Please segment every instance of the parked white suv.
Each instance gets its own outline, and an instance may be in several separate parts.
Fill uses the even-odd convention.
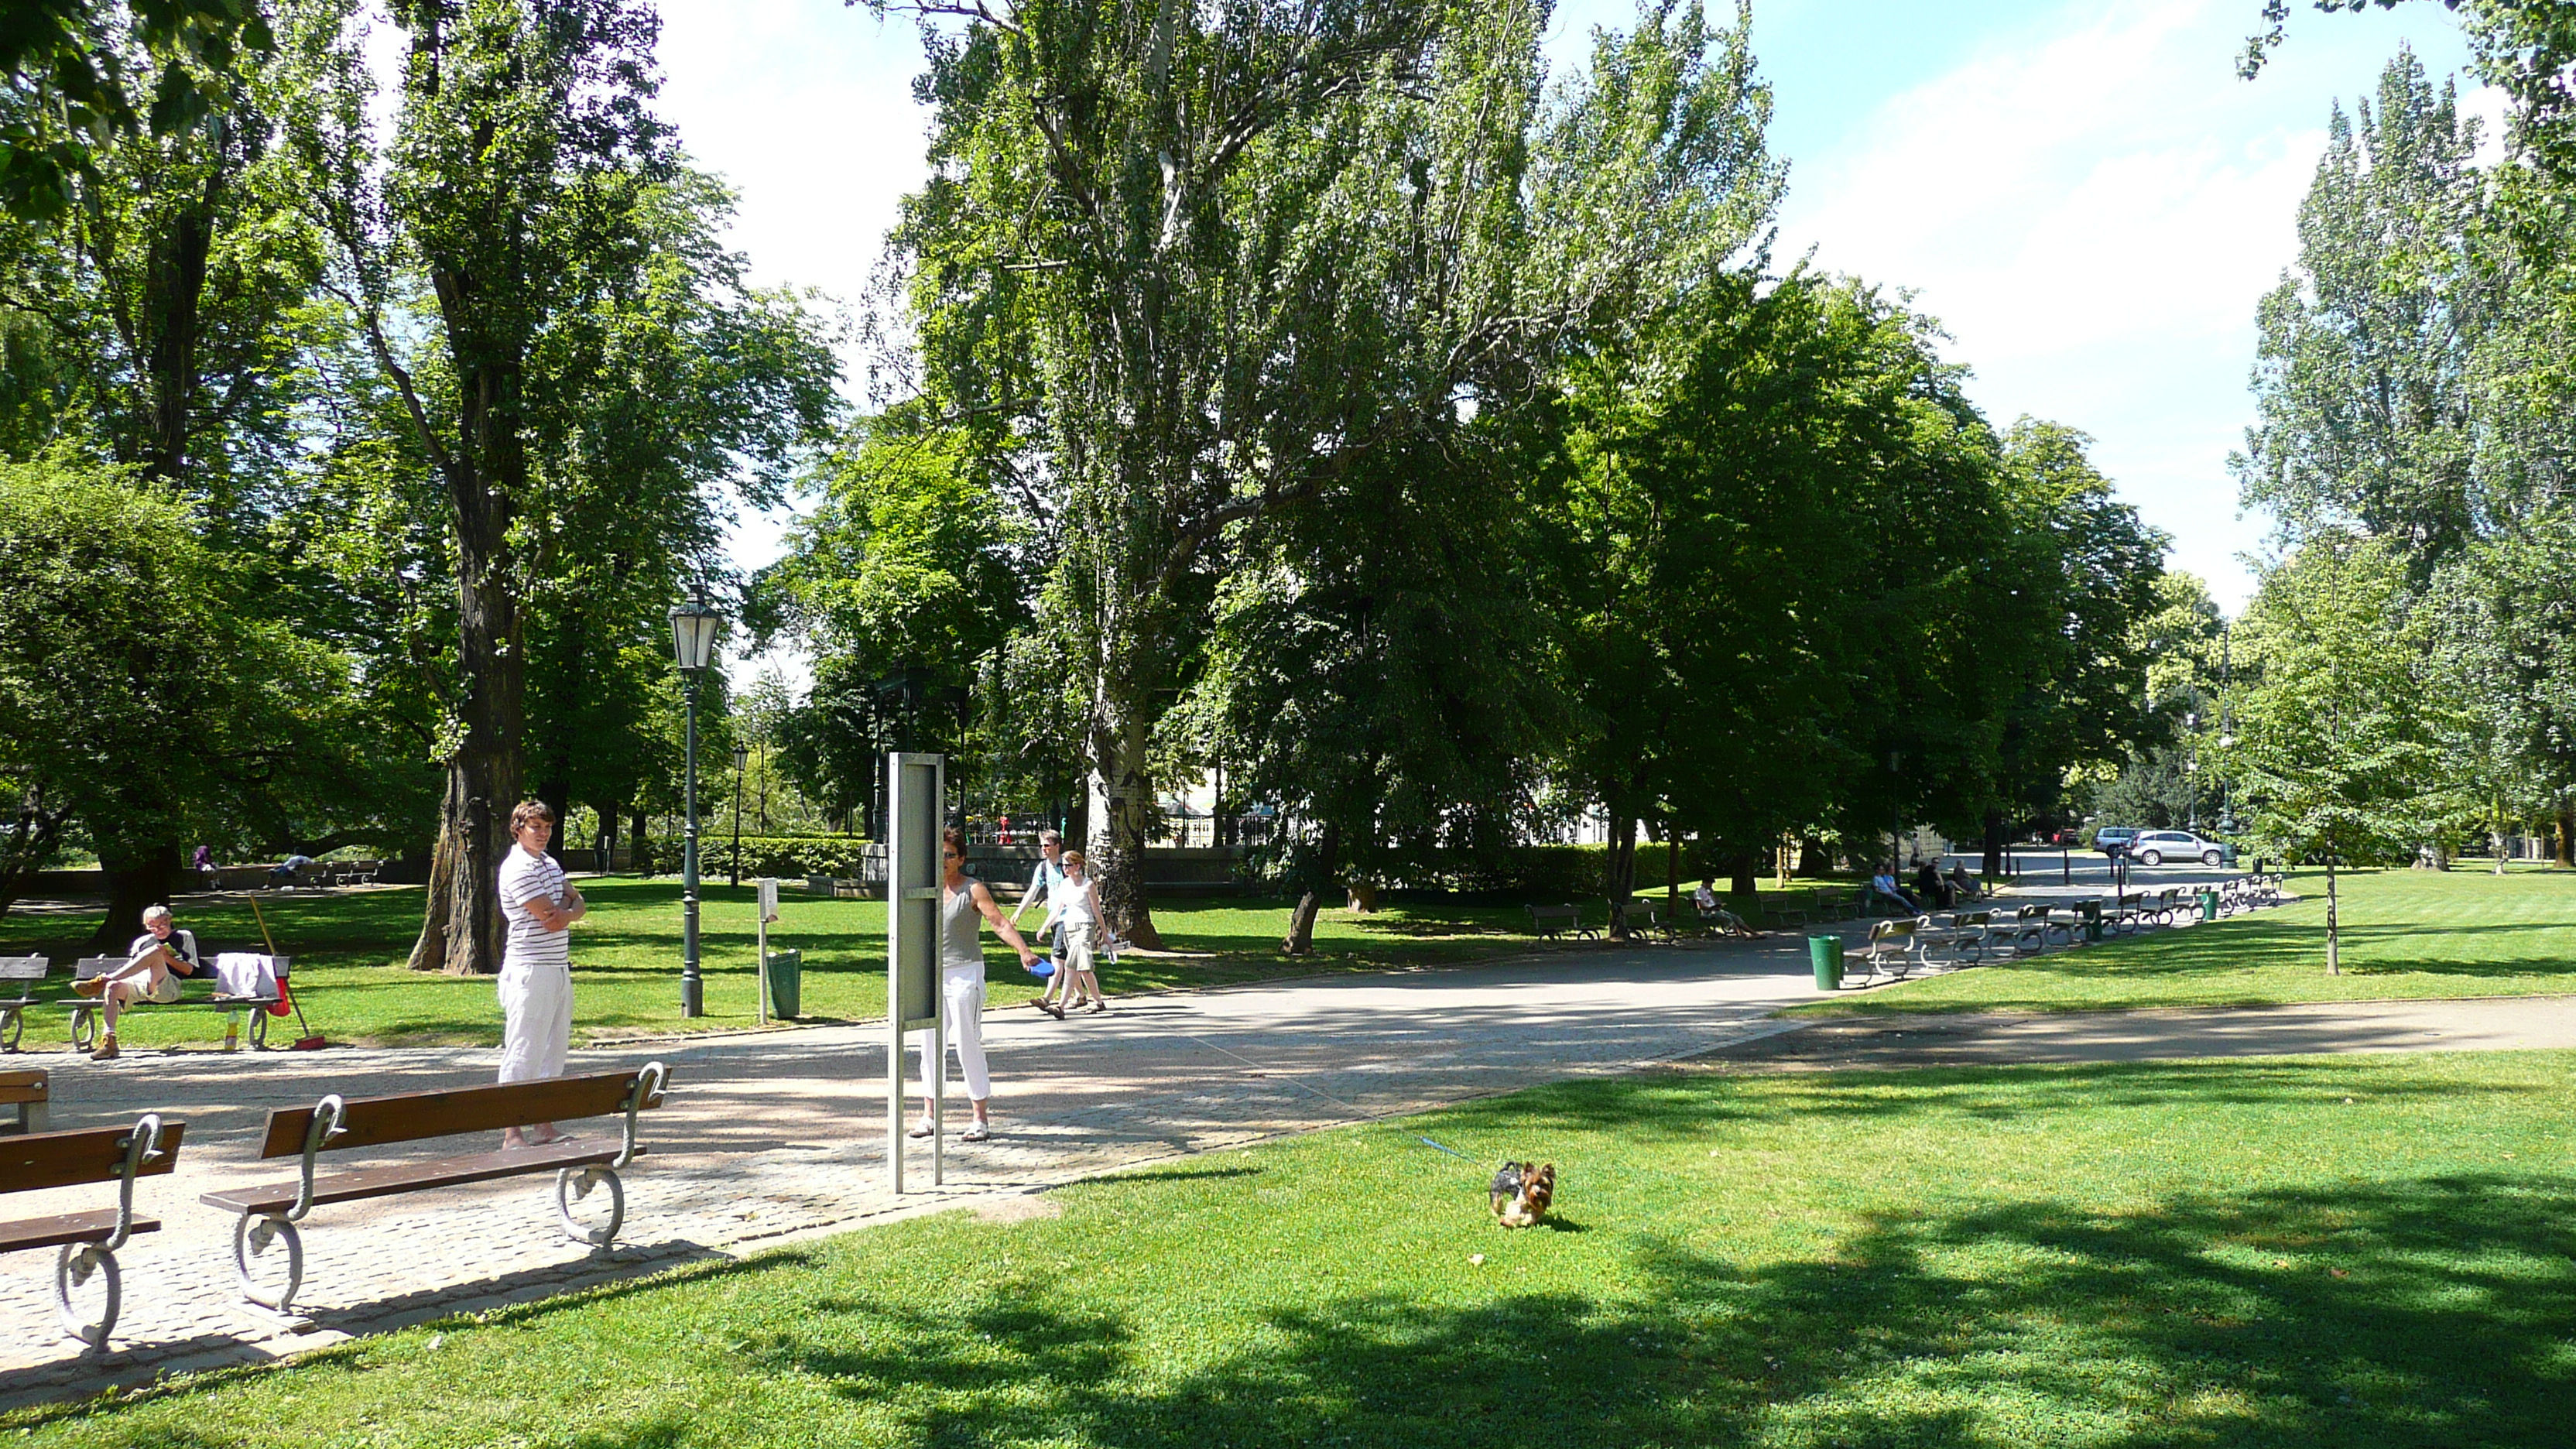
[[[2127,853],[2141,865],[2153,867],[2171,860],[2197,859],[2207,866],[2218,866],[2232,861],[2235,853],[2232,846],[2203,838],[2189,831],[2153,831],[2140,834],[2127,843]]]

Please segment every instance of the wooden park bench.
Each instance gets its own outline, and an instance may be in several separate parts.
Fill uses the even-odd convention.
[[[2021,957],[2042,954],[2051,943],[2049,934],[2054,930],[2067,932],[2059,944],[2072,939],[2071,927],[2062,925],[2054,919],[2053,908],[2048,902],[2034,902],[2015,907],[2009,920],[1990,926],[1989,941]]]
[[[49,1126],[48,1109],[50,1095],[49,1074],[43,1070],[0,1070],[0,1106],[15,1107],[15,1123],[0,1122],[0,1132],[44,1133]]]
[[[1922,964],[1920,933],[1929,929],[1928,920],[1918,917],[1897,917],[1874,921],[1862,950],[1855,954],[1866,968],[1865,985],[1875,982],[1882,973],[1894,980],[1904,980],[1918,964]]]
[[[279,999],[274,995],[230,996],[197,987],[200,982],[213,986],[212,955],[207,955],[208,967],[192,976],[180,977],[182,996],[176,1003],[139,1002],[125,1008],[128,1012],[146,1007],[159,1011],[192,1008],[249,1013],[248,1037],[254,1049],[264,1049],[270,1016],[266,1009]],[[95,1045],[106,1007],[104,997],[68,996],[55,1003],[71,1011],[70,1034],[74,1049],[86,1051]],[[75,983],[125,968],[130,958],[116,956],[81,958],[74,966]],[[285,979],[290,958],[272,957],[278,977]]]
[[[1693,902],[1698,934],[1750,938],[1759,933],[1741,916],[1725,906],[1702,907]],[[1801,927],[1806,921],[1805,911],[1790,909],[1773,909],[1766,913],[1768,921],[1776,926],[1785,923],[1787,918],[1794,916]]]
[[[604,1249],[622,1226],[625,1202],[620,1172],[638,1155],[637,1114],[663,1102],[669,1073],[660,1061],[637,1070],[354,1099],[331,1093],[313,1107],[272,1110],[259,1156],[302,1159],[297,1180],[206,1193],[200,1201],[238,1214],[233,1250],[237,1281],[245,1299],[284,1314],[302,1283],[303,1255],[298,1224],[315,1206],[390,1196],[554,1171],[559,1219],[568,1236]],[[320,1153],[490,1132],[623,1113],[623,1141],[592,1137],[316,1175]],[[261,1291],[254,1263],[280,1237],[285,1247],[284,1285],[272,1294]],[[571,1205],[605,1183],[611,1201],[604,1227],[584,1228]]]
[[[1981,964],[1990,945],[2003,944],[1989,940],[1993,927],[1991,910],[1980,909],[1951,912],[1939,931],[1947,933],[1936,948],[1947,950],[1955,964]]]
[[[1583,923],[1579,907],[1572,904],[1558,905],[1532,905],[1525,907],[1531,917],[1533,932],[1543,940],[1554,941],[1566,938],[1597,939],[1599,933]]]
[[[1623,928],[1630,939],[1671,941],[1676,936],[1669,923],[1662,919],[1657,904],[1641,898],[1607,903],[1611,922],[1615,932]]]
[[[121,1275],[114,1256],[132,1234],[159,1230],[159,1221],[132,1212],[136,1178],[172,1172],[186,1124],[146,1114],[135,1126],[37,1133],[0,1139],[0,1194],[111,1182],[120,1184],[114,1210],[70,1213],[0,1224],[0,1252],[58,1247],[55,1298],[63,1331],[95,1352],[105,1348],[121,1309]],[[94,1326],[75,1304],[73,1294],[95,1276],[103,1277],[103,1307]]]
[[[17,1052],[23,1031],[25,1010],[38,1004],[33,995],[34,985],[43,981],[51,968],[48,958],[36,954],[22,957],[0,957],[0,1051]]]

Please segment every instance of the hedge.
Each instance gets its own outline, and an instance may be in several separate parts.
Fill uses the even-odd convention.
[[[742,879],[749,880],[768,875],[798,882],[809,876],[859,878],[864,854],[872,842],[859,836],[791,837],[744,836],[740,842]],[[700,835],[700,873],[702,878],[731,877],[735,855],[734,838],[707,833]],[[682,857],[682,842],[675,838],[655,838],[652,842],[652,863],[659,874],[677,873]]]

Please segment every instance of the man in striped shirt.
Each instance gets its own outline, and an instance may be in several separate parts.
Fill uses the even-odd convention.
[[[515,807],[510,822],[515,845],[499,870],[499,898],[507,923],[507,941],[497,989],[506,1020],[499,1079],[503,1083],[561,1076],[565,1067],[571,1012],[568,952],[570,926],[586,914],[586,903],[546,850],[554,825],[552,811],[543,801],[529,800]],[[553,1123],[542,1123],[523,1134],[517,1127],[505,1129],[504,1147],[542,1145],[563,1139]]]

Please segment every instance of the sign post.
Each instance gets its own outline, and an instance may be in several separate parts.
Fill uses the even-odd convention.
[[[939,948],[941,898],[940,813],[944,795],[944,756],[890,751],[888,755],[888,832],[886,855],[888,963],[887,1152],[891,1192],[904,1192],[905,1109],[903,1099],[903,1054],[906,1032],[922,1028],[930,1032],[923,1072],[932,1100],[933,1185],[944,1182],[943,1127],[946,1047],[941,1012]]]
[[[759,1010],[759,1025],[767,1025],[771,1012],[768,969],[767,926],[779,920],[778,899],[778,882],[776,878],[762,878],[757,882],[758,902],[757,912],[758,954],[756,991]]]

